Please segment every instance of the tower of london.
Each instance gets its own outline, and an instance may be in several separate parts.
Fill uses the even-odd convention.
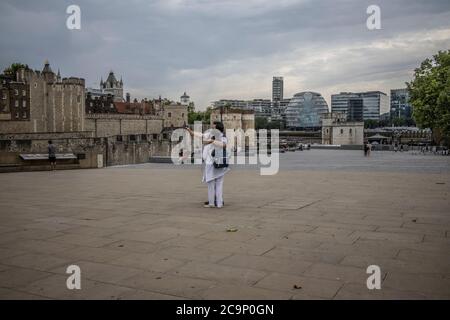
[[[124,101],[123,94],[123,83],[122,78],[118,81],[115,76],[113,71],[110,71],[110,72],[105,82],[101,78],[100,84],[100,88],[102,92],[108,94],[112,94],[114,97],[114,101]]]

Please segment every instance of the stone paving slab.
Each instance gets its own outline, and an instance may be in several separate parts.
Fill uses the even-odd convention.
[[[405,291],[388,288],[383,288],[383,290],[367,290],[366,286],[359,284],[351,283],[347,283],[341,288],[334,298],[338,300],[358,299],[359,300],[367,299],[374,300],[385,300],[389,299],[394,300],[422,300],[432,298],[425,294],[415,291]],[[433,298],[441,299],[444,297],[438,296]]]
[[[181,267],[175,270],[172,270],[171,273],[183,276],[202,279],[209,279],[226,284],[235,284],[252,285],[262,278],[266,276],[266,272],[261,271],[249,268],[245,268],[209,263],[192,261]]]
[[[316,152],[306,153],[289,153],[291,164],[282,163],[282,169],[276,176],[260,176],[257,170],[236,168],[225,179],[225,207],[219,210],[203,208],[202,204],[206,197],[206,187],[202,183],[199,167],[175,167],[165,164],[149,164],[116,168],[46,172],[8,173],[0,176],[0,299],[450,299],[450,216],[449,212],[450,164],[446,158],[433,158],[433,169],[423,159],[405,155],[375,154],[372,159],[365,159],[358,153],[336,154],[336,161],[349,161],[358,169],[352,170],[350,165],[337,164],[332,167]],[[72,264],[80,265],[82,277],[82,289],[73,291],[66,288],[66,267]],[[373,264],[380,266],[382,274],[382,290],[368,290],[366,286],[366,268]],[[392,156],[396,170],[388,165]],[[331,159],[335,154],[322,153]],[[306,157],[297,161],[294,157]]]
[[[239,285],[223,285],[207,289],[201,292],[200,296],[202,299],[225,300],[286,300],[292,298],[292,294],[288,292],[280,291],[270,290],[254,287],[245,286]]]
[[[119,283],[125,286],[159,293],[187,299],[197,299],[201,298],[200,292],[205,289],[211,288],[217,285],[215,281],[183,276],[157,273],[144,271],[145,272],[140,273],[135,276],[122,280]]]
[[[296,275],[300,275],[304,273],[312,264],[311,262],[286,259],[278,258],[273,258],[265,256],[257,256],[249,255],[235,254],[219,262],[222,264],[232,266],[249,268],[269,272],[278,272]]]
[[[155,252],[157,253],[132,253],[124,255],[117,259],[110,261],[111,265],[130,267],[149,271],[160,272],[164,273],[169,271],[175,268],[186,264],[187,260],[169,257],[163,253],[162,254]]]
[[[278,290],[288,292],[293,295],[298,293],[330,299],[334,297],[343,284],[343,282],[337,280],[333,280],[303,276],[298,276],[276,273],[272,273],[257,283],[255,286],[272,290]]]
[[[19,288],[19,290],[40,296],[55,299],[102,299],[117,299],[122,295],[135,291],[131,288],[94,281],[86,279],[81,283],[81,290],[69,290],[60,284],[66,282],[66,276],[57,274],[50,275],[52,276],[41,279]]]

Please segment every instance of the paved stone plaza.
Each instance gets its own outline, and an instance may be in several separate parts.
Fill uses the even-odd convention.
[[[149,164],[115,168],[46,172],[8,173],[0,175],[0,299],[7,299],[261,299],[450,299],[450,215],[449,211],[450,157],[414,155],[406,153],[375,152],[370,159],[365,159],[359,151],[312,150],[282,154],[282,168],[276,176],[260,176],[254,168],[235,168],[225,179],[225,207],[221,209],[206,209],[201,206],[206,197],[206,187],[201,182],[200,168],[191,166],[177,167],[167,164]],[[366,286],[366,267],[373,264],[380,266],[382,274],[382,290],[368,290]],[[73,264],[81,267],[81,290],[68,290],[66,286],[66,267]]]

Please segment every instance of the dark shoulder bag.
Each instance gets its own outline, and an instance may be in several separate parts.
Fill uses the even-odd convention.
[[[222,156],[221,158],[215,156],[215,148],[212,152],[212,154],[211,154],[214,160],[213,164],[215,169],[216,167],[217,169],[221,168],[225,168],[229,166],[227,162],[226,152],[226,148],[224,145],[223,149]]]

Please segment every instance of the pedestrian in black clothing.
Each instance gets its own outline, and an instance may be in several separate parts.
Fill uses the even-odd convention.
[[[56,148],[51,139],[50,141],[49,139],[48,144],[48,156],[51,167],[51,171],[56,170]]]

